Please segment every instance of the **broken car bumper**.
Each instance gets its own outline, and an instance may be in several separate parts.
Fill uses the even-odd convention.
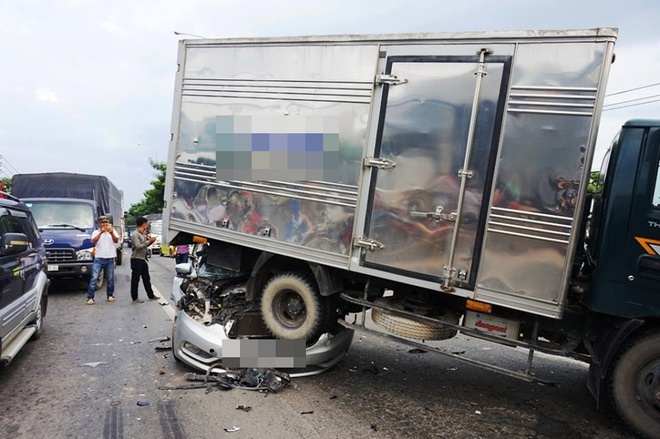
[[[172,336],[172,347],[174,356],[186,365],[205,372],[210,369],[214,372],[220,372],[224,370],[221,365],[223,341],[229,338],[223,325],[216,323],[205,325],[188,316],[184,310],[178,309],[176,313]],[[322,335],[316,343],[306,349],[306,368],[284,370],[293,377],[307,376],[320,373],[334,366],[345,356],[351,344],[354,332],[349,329],[345,329],[334,335],[326,334]],[[171,298],[177,304],[183,295],[180,288],[182,278],[178,277],[174,279]]]

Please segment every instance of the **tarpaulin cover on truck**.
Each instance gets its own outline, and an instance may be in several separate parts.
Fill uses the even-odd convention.
[[[22,198],[73,198],[95,200],[100,213],[109,213],[115,215],[121,215],[121,201],[123,197],[122,193],[104,176],[60,172],[54,173],[16,174],[12,180],[12,195]],[[115,209],[117,204],[120,209]]]

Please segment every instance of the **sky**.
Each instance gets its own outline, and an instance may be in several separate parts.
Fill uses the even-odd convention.
[[[596,168],[610,142],[624,121],[634,118],[660,118],[660,102],[645,103],[660,99],[660,86],[645,87],[660,81],[660,28],[652,17],[660,17],[660,2],[655,0],[602,1],[580,0],[451,0],[95,0],[0,0],[0,85],[0,177],[9,177],[15,173],[72,172],[105,175],[125,193],[125,209],[140,201],[155,175],[149,160],[166,161],[170,136],[175,73],[179,38],[266,37],[314,35],[509,30],[575,29],[614,27],[620,30],[615,48],[616,60],[612,67],[601,122],[594,164]],[[645,88],[620,94],[614,94],[640,87]],[[175,32],[190,34],[178,37]]]

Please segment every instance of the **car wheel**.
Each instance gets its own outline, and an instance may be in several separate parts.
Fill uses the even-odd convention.
[[[660,438],[658,427],[660,420],[660,330],[656,330],[629,340],[618,353],[608,378],[608,391],[612,404],[625,422],[634,430],[644,437],[653,438]]]
[[[319,294],[314,282],[310,281],[306,276],[292,272],[276,275],[266,284],[261,300],[261,312],[265,324],[275,337],[283,339],[305,339],[308,343],[315,342],[321,334],[327,331],[326,323],[331,310],[326,299]]]
[[[37,309],[35,318],[33,322],[31,323],[35,325],[36,330],[32,335],[30,340],[36,340],[40,338],[42,334],[43,319],[45,315],[47,297],[44,293],[42,296]]]

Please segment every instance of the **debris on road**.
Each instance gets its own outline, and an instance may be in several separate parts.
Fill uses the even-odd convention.
[[[312,411],[306,411],[299,413],[302,415],[312,414],[314,413],[313,409]]]
[[[157,346],[153,349],[158,352],[163,351],[165,351],[172,350],[172,346]]]
[[[95,368],[100,365],[107,364],[109,364],[106,362],[92,362],[88,363],[85,363],[81,366],[89,366],[93,368]]]
[[[238,404],[240,405],[237,405],[236,410],[241,410],[246,412],[250,412],[252,409],[252,407],[251,406],[247,406],[242,404]]]
[[[146,401],[137,401],[137,405],[142,407],[147,406],[151,405],[150,404],[150,402]]]
[[[374,431],[378,431],[378,424],[375,422],[374,422],[370,424],[370,428],[374,430]]]
[[[184,378],[188,381],[201,381],[198,383],[194,383],[185,385],[167,386],[158,386],[162,390],[184,390],[201,388],[205,388],[209,391],[216,387],[222,390],[229,390],[233,388],[244,390],[252,390],[267,393],[271,392],[275,393],[281,390],[285,387],[290,384],[290,378],[288,374],[274,369],[254,368],[247,368],[219,373],[195,374],[197,373],[186,373]]]
[[[235,426],[229,428],[225,428],[223,429],[227,432],[236,432],[240,430],[240,428]]]
[[[148,343],[157,342],[162,342],[169,341],[172,339],[168,336],[162,336],[164,337],[160,337],[153,339],[149,340]]]

